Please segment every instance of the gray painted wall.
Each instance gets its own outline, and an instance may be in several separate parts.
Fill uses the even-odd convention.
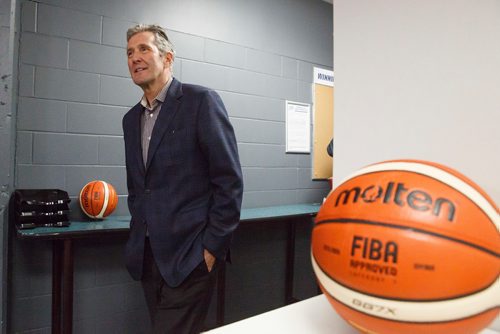
[[[140,90],[130,81],[124,57],[124,31],[136,20],[143,19],[140,12],[129,10],[118,1],[95,2],[67,1],[62,8],[59,0],[45,3],[24,2],[22,8],[22,30],[20,52],[20,83],[18,119],[17,187],[59,187],[68,190],[75,197],[86,180],[98,177],[106,178],[116,186],[119,194],[126,195],[120,121],[122,116],[141,96]],[[259,2],[232,1],[227,3],[223,12],[234,19],[239,17],[238,24],[221,24],[220,17],[209,14],[215,9],[200,1],[198,6],[188,7],[183,21],[172,17],[174,27],[183,31],[171,29],[171,37],[178,51],[173,74],[184,82],[206,85],[217,90],[225,102],[237,135],[246,184],[244,207],[316,201],[322,198],[326,184],[312,181],[310,155],[285,155],[285,123],[284,104],[286,99],[311,103],[312,66],[332,67],[331,6],[321,1],[310,3],[306,1],[270,2],[270,8]],[[159,7],[148,22],[158,22],[170,28],[169,18],[178,6],[168,1],[148,1],[143,8]],[[272,13],[277,17],[265,33],[259,31],[260,14],[265,16]],[[192,16],[197,19],[199,15],[206,15],[199,25],[212,27],[204,33],[212,38],[193,34],[202,28],[187,19]],[[240,45],[232,42],[240,29],[242,36]],[[167,18],[154,18],[161,9],[168,13]],[[258,43],[270,44],[267,48],[254,49]],[[118,213],[127,212],[122,199]],[[311,31],[308,37],[303,36],[303,31]],[[257,17],[253,24],[247,17]],[[316,22],[312,29],[310,20]],[[294,33],[298,28],[302,34]],[[128,20],[123,19],[126,11]]]
[[[224,101],[236,132],[245,181],[244,208],[320,201],[327,192],[327,183],[311,181],[311,155],[285,155],[285,100],[312,103],[311,83],[313,66],[332,68],[332,6],[320,0],[228,1],[209,2],[200,0],[187,2],[150,0],[142,3],[114,0],[105,1],[47,0],[38,2],[21,1],[21,31],[19,53],[19,106],[17,110],[16,188],[59,188],[67,190],[74,199],[87,180],[106,179],[115,186],[121,198],[115,215],[127,214],[124,159],[121,120],[124,113],[140,99],[141,92],[129,79],[125,54],[125,30],[135,22],[159,23],[167,27],[177,51],[173,74],[182,81],[209,86],[217,90]],[[122,253],[124,239],[79,240],[75,246],[75,293],[74,328],[76,333],[140,333],[147,331],[147,316],[140,286],[131,280],[124,268]],[[234,264],[227,269],[227,321],[233,321],[281,306],[283,297],[285,225],[278,224],[271,226],[242,226],[236,234],[233,251]],[[50,325],[51,247],[49,242],[14,241],[12,253],[12,296],[10,308],[11,332],[46,333]],[[307,254],[310,225],[299,226],[296,295],[305,298],[317,293]],[[75,199],[72,205],[74,216],[80,216]],[[208,324],[214,323],[213,309]]]

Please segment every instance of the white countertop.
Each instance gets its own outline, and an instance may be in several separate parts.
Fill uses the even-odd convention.
[[[265,334],[270,333],[305,334],[328,334],[358,334],[360,333],[347,324],[333,309],[325,297],[321,295],[252,317],[214,329],[204,333],[211,334]],[[490,329],[485,329],[479,334],[500,334],[500,332]]]

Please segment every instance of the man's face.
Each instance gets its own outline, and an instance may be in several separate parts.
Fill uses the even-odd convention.
[[[132,36],[127,43],[127,48],[128,66],[133,82],[143,88],[156,88],[156,85],[164,84],[170,73],[170,66],[172,59],[172,55],[169,53],[161,56],[160,52],[154,42],[155,38],[153,32],[141,32]]]

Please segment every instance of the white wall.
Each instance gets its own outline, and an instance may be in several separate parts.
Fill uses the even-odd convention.
[[[496,0],[336,0],[334,7],[334,33],[335,43],[334,58],[335,80],[335,164],[334,179],[338,181],[351,172],[367,164],[394,158],[418,158],[442,163],[458,170],[476,182],[498,203],[500,198],[500,1]]]
[[[392,158],[418,158],[442,163],[458,170],[476,182],[499,204],[500,196],[500,0],[335,0],[334,7],[335,131],[335,159],[334,180],[338,181],[364,165]],[[500,331],[500,318],[492,326]]]

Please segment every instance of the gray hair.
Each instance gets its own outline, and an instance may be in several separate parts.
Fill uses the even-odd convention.
[[[167,34],[164,28],[158,25],[152,24],[138,24],[129,28],[127,31],[127,43],[131,37],[138,33],[143,32],[151,32],[156,37],[154,42],[161,54],[164,55],[170,51],[174,57],[175,56],[175,52],[172,44],[168,38]]]

